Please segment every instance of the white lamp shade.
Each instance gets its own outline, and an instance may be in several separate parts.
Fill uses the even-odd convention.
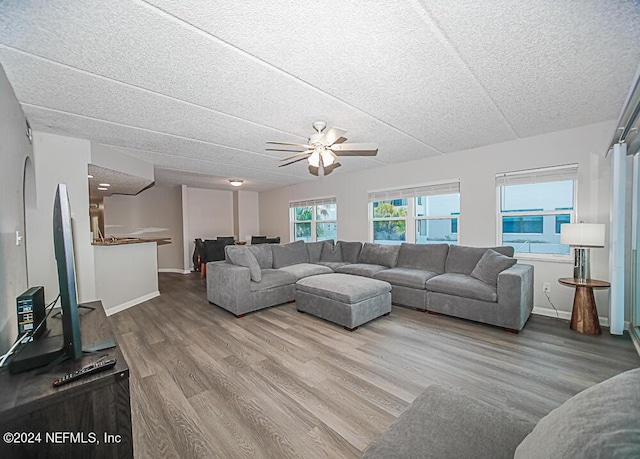
[[[572,224],[561,224],[561,243],[579,247],[604,247],[605,239],[605,224],[574,223]]]

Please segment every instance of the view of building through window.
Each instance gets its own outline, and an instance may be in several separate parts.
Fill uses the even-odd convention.
[[[371,214],[373,242],[381,244],[399,244],[403,242],[411,242],[421,244],[446,243],[458,244],[458,217],[460,213],[460,193],[430,194],[420,195],[410,198],[403,198],[375,201],[371,203]],[[416,189],[414,193],[424,193],[433,192],[432,188],[426,187],[420,189]],[[399,193],[411,194],[412,190],[403,190]],[[451,185],[447,185],[447,190],[451,190]]]
[[[501,239],[503,245],[509,245],[514,247],[516,253],[554,254],[563,255],[569,254],[570,247],[560,243],[560,227],[562,223],[569,223],[574,221],[574,179],[548,182],[507,185],[500,187],[500,205]]]

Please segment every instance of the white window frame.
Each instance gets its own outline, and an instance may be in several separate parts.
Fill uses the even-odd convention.
[[[416,239],[416,222],[419,220],[427,220],[458,219],[458,245],[460,242],[460,215],[424,216],[416,217],[416,199],[420,197],[424,197],[449,194],[460,194],[460,179],[453,179],[443,181],[435,182],[408,187],[373,190],[368,192],[368,214],[369,242],[374,242],[374,231],[373,227],[375,221],[405,221],[405,240],[400,242],[415,243]],[[373,217],[373,206],[374,202],[395,200],[396,199],[407,199],[407,217]]]
[[[317,242],[317,223],[332,223],[336,224],[336,241],[338,238],[338,227],[337,223],[338,215],[337,197],[328,197],[324,198],[319,198],[300,201],[291,201],[289,205],[290,237],[289,241],[295,242],[295,223],[311,223],[311,232],[310,234],[311,242]],[[336,219],[326,220],[322,219],[322,220],[317,219],[316,210],[316,206],[321,205],[327,205],[330,204],[336,204]],[[295,220],[295,207],[307,207],[309,206],[312,208],[312,220]]]
[[[578,213],[578,164],[563,165],[517,171],[496,174],[496,203],[497,207],[496,218],[496,246],[503,246],[503,227],[502,223],[503,217],[534,216],[547,216],[570,215],[570,223],[576,222]],[[520,212],[502,212],[502,187],[511,185],[544,183],[573,180],[573,210],[524,211]],[[573,256],[571,248],[568,254],[548,254],[521,252],[514,252],[515,258],[542,261],[548,261],[564,263],[573,263]]]

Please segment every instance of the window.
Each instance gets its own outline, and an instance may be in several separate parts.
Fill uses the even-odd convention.
[[[291,240],[302,240],[306,242],[329,240],[337,240],[337,209],[336,198],[321,199],[295,202],[290,202]]]
[[[577,172],[577,164],[540,169],[498,174],[496,178],[498,197],[499,231],[497,244],[514,246],[516,254],[534,254],[534,256],[569,255],[570,247],[560,243],[560,224],[575,222],[575,208]]]
[[[421,244],[438,243],[458,244],[458,217],[460,213],[459,195],[459,181],[404,189],[375,192],[369,193],[370,219],[370,241],[381,244],[399,244],[403,242],[412,242]]]

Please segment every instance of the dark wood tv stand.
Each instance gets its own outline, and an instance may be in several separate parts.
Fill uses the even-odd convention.
[[[83,356],[80,360],[61,363],[46,373],[40,374],[38,369],[12,375],[5,371],[0,374],[0,437],[0,457],[60,457],[133,458],[133,451],[128,367],[120,348],[116,347],[96,354]],[[94,311],[81,311],[81,329],[82,341],[85,348],[108,339],[115,339],[101,303],[98,301],[86,304],[95,307]],[[94,361],[105,354],[118,360],[114,368],[88,376],[58,388],[52,388],[53,380]],[[52,335],[61,333],[61,320],[49,317],[48,324]]]

